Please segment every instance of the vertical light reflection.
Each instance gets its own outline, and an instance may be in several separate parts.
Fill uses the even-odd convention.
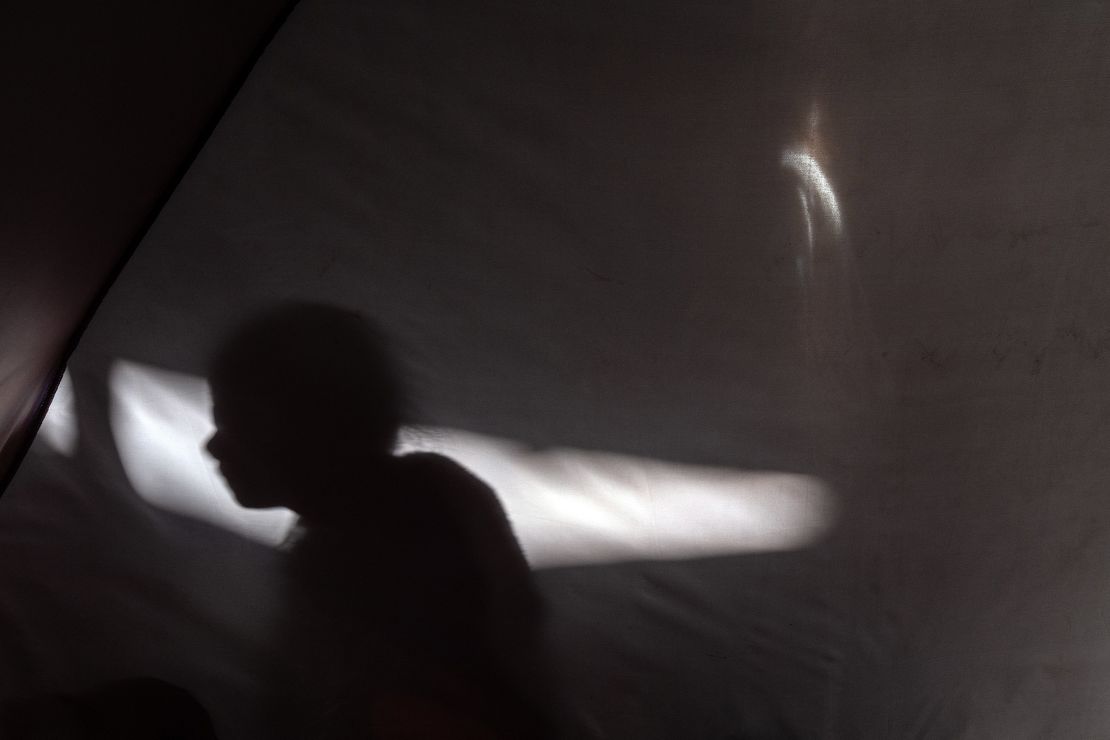
[[[795,179],[801,218],[800,239],[795,256],[801,299],[801,339],[807,361],[826,373],[832,361],[842,368],[860,345],[861,333],[866,323],[858,310],[861,305],[851,248],[845,235],[846,229],[842,204],[827,169],[827,145],[820,128],[821,118],[819,106],[812,104],[801,140],[784,148],[780,163]]]
[[[810,211],[809,199],[805,190],[799,188],[798,193],[801,205],[806,229],[807,247],[807,257],[812,261],[814,254],[814,234],[813,223]]]
[[[793,253],[799,289],[799,346],[811,373],[809,387],[813,394],[811,401],[825,406],[835,398],[837,403],[851,400],[851,406],[858,412],[877,399],[876,394],[889,388],[865,290],[860,277],[842,195],[837,189],[831,167],[833,146],[822,129],[822,110],[815,101],[810,107],[797,140],[782,149],[780,163],[793,182],[799,205],[799,217]]]
[[[820,205],[821,212],[826,219],[834,236],[840,238],[842,231],[842,217],[839,203],[831,183],[814,155],[804,146],[796,148],[788,148],[784,153],[782,159],[783,166],[796,172],[802,183],[800,190],[807,213],[805,217],[809,218],[808,203],[815,202]]]

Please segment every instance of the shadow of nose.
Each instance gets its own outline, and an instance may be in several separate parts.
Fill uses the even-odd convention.
[[[210,436],[204,444],[203,449],[211,456],[218,459],[218,450],[219,446],[218,441],[218,433]]]

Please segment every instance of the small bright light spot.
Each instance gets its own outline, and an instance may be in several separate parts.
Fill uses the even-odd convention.
[[[72,456],[76,450],[78,435],[73,386],[68,370],[63,375],[49,408],[40,426],[38,435],[53,451],[66,456]]]

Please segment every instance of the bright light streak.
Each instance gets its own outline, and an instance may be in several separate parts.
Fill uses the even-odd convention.
[[[820,480],[811,476],[767,471],[748,471],[677,464],[617,454],[563,448],[535,451],[517,443],[454,430],[411,431],[401,448],[439,451],[459,461],[489,483],[498,492],[531,563],[546,566],[636,560],[684,559],[747,552],[787,550],[810,545],[828,530],[834,516],[832,491]]]
[[[814,231],[812,219],[810,211],[809,199],[804,189],[799,188],[798,193],[801,204],[806,227],[808,251],[808,256],[811,261],[814,255]]]
[[[677,559],[798,548],[812,543],[828,530],[834,516],[832,491],[820,480],[806,475],[680,465],[616,454],[570,449],[533,450],[514,442],[454,430],[406,429],[400,451],[431,450],[453,457],[492,486],[503,503],[529,561],[535,567],[635,560]],[[201,379],[119,361],[111,372],[111,422],[125,470],[137,493],[154,505],[209,521],[260,541],[275,544],[282,540],[295,519],[288,510],[245,510],[235,502],[202,446],[213,430],[207,384]]]
[[[828,218],[832,226],[835,235],[840,236],[842,231],[842,221],[841,210],[835,193],[829,180],[815,157],[803,147],[786,149],[782,157],[783,166],[793,170],[797,173],[808,190],[815,193],[824,213]]]
[[[67,369],[61,380],[38,432],[39,437],[54,451],[65,456],[72,456],[77,449],[78,435],[73,385]]]
[[[295,514],[285,509],[253,510],[242,507],[231,496],[211,457],[201,449],[214,430],[209,390],[204,379],[118,360],[112,367],[109,375],[111,427],[125,472],[136,493],[155,506],[217,525],[263,543],[274,545],[282,543],[295,521]]]

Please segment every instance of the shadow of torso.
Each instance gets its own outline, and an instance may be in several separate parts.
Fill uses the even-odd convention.
[[[536,677],[543,675],[538,604],[526,564],[501,506],[488,486],[445,457],[419,453],[393,459],[370,480],[345,479],[355,494],[339,515],[308,521],[290,549],[288,607],[284,628],[292,662],[294,694],[305,698],[302,708],[305,737],[408,737],[413,735],[452,738],[540,737],[544,735]]]

